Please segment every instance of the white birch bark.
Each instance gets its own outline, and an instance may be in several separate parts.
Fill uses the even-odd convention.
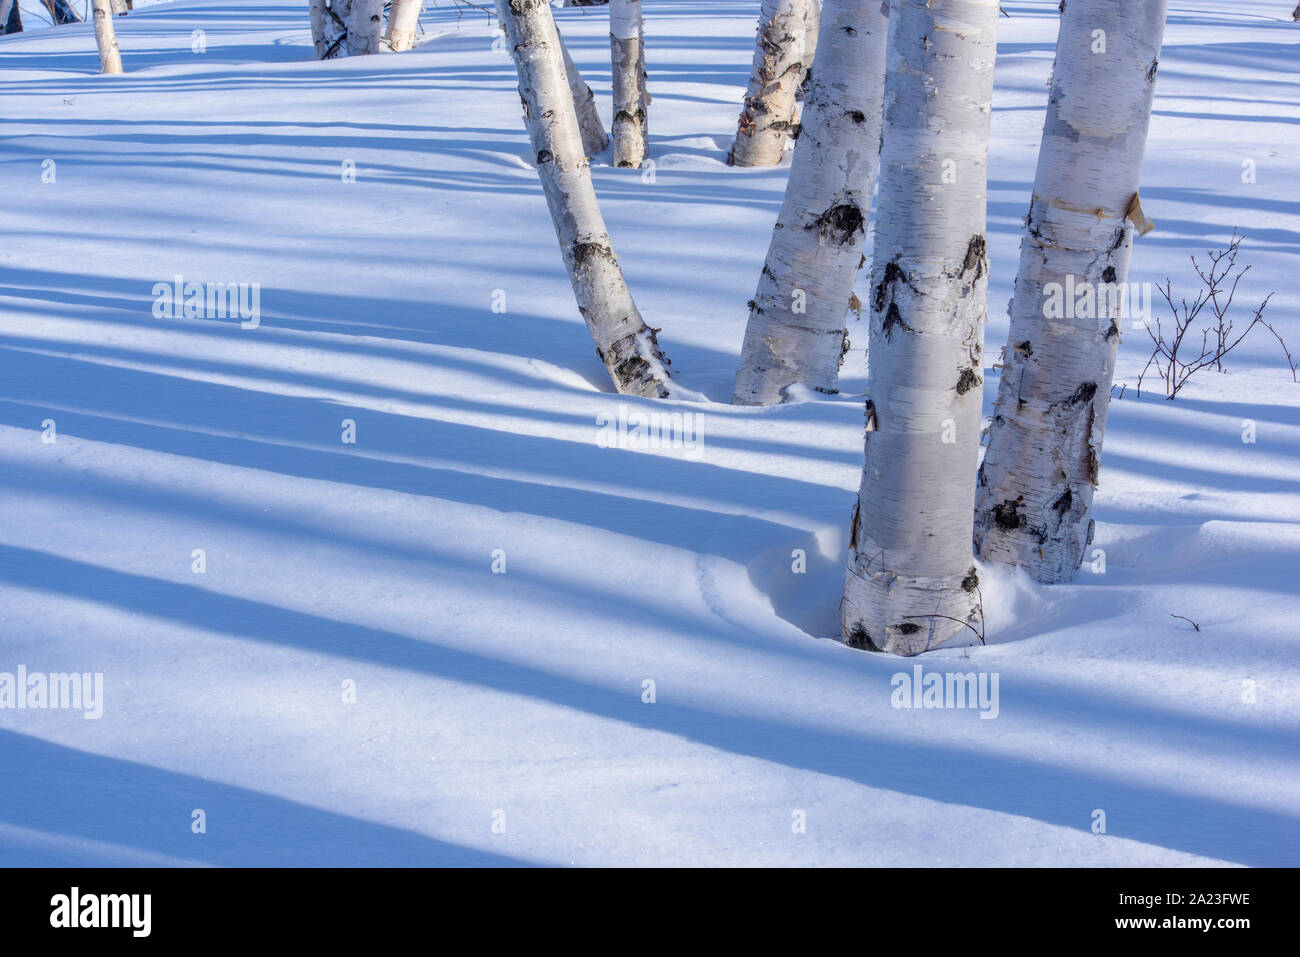
[[[378,53],[381,49],[380,45],[383,29],[384,0],[352,0],[351,7],[347,20],[347,35],[346,42],[348,56],[366,55]]]
[[[613,162],[616,167],[640,167],[648,152],[648,134],[647,123],[648,101],[646,85],[642,12],[641,0],[609,0],[611,57],[613,73],[613,112],[612,135],[614,147]]]
[[[317,59],[329,59],[347,55],[348,24],[351,12],[352,0],[310,0],[309,13]]]
[[[115,15],[125,15],[128,11],[128,5],[126,0],[111,0],[111,13]]]
[[[806,71],[808,9],[812,0],[762,0],[755,52],[748,87],[739,120],[737,135],[728,156],[729,165],[751,167],[775,166],[780,162],[793,122],[796,92]]]
[[[985,244],[987,161],[998,9],[996,0],[890,0],[889,47],[885,95],[884,135],[871,280],[869,363],[865,459],[858,505],[853,518],[842,617],[845,644],[911,656],[934,647],[961,632],[976,615],[978,578],[970,547],[981,416],[982,345],[987,283]]]
[[[795,127],[800,126],[802,106],[810,94],[817,46],[819,39],[820,24],[822,13],[822,4],[815,0],[809,0],[807,11],[804,44],[804,52],[802,60],[803,74],[800,84],[796,91],[795,105],[792,114],[792,121]],[[887,11],[887,0],[882,0],[882,10]]]
[[[885,0],[827,0],[823,8],[823,29],[800,135],[796,143],[784,199],[750,308],[735,391],[735,403],[764,405],[781,402],[789,385],[799,382],[819,392],[836,392],[840,361],[847,345],[845,322],[862,253],[878,168],[888,16]]]
[[[93,22],[96,41],[101,67],[101,74],[119,74],[123,72],[123,68],[114,28],[110,0],[92,0]]]
[[[1067,0],[1060,24],[1058,45],[1032,200],[1023,236],[995,413],[977,486],[975,540],[980,558],[1023,567],[1040,582],[1060,582],[1074,577],[1093,538],[1091,510],[1122,321],[1119,292],[1127,280],[1133,230],[1125,218],[1139,185],[1167,5],[1165,0]],[[1066,289],[1075,291],[1074,302],[1064,302]]]
[[[671,386],[666,360],[659,348],[654,331],[646,326],[628,290],[598,206],[563,65],[559,35],[546,0],[495,0],[498,17],[506,28],[507,40],[518,71],[520,96],[536,164],[579,310],[596,344],[596,349],[618,392],[653,397],[668,396]]]
[[[21,19],[21,8],[17,0],[0,0],[0,35],[12,35],[23,31]]]
[[[570,55],[562,35],[558,35],[567,80],[573,99],[584,150],[588,158],[597,155],[609,146],[609,139],[599,115],[594,93],[584,79]]]
[[[418,20],[423,4],[423,0],[392,0],[385,35],[385,46],[393,52],[402,52],[408,50],[413,46],[418,26]]]

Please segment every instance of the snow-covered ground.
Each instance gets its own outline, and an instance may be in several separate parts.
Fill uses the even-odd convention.
[[[654,175],[596,165],[595,185],[634,294],[686,385],[711,401],[664,406],[613,395],[573,303],[522,127],[514,71],[481,11],[440,0],[423,14],[424,44],[411,54],[314,62],[304,1],[191,0],[139,10],[116,23],[126,75],[101,77],[89,26],[60,26],[0,40],[0,202],[7,234],[0,256],[0,672],[103,672],[103,712],[0,709],[0,863],[541,864],[1300,864],[1300,390],[1264,335],[1172,402],[1131,388],[1148,352],[1144,331],[1126,330],[1097,499],[1099,561],[1068,586],[1039,587],[986,568],[987,647],[955,645],[912,660],[850,651],[834,640],[846,534],[860,467],[865,358],[852,351],[840,395],[760,410],[727,405],[747,310],[783,189],[784,170],[733,170],[723,165],[751,56],[756,2],[656,0],[646,4]],[[1300,25],[1289,22],[1291,0],[1173,0],[1141,196],[1158,229],[1137,242],[1131,280],[1191,289],[1187,256],[1245,233],[1243,303],[1276,289],[1268,315],[1300,347]],[[990,180],[990,365],[1001,344],[1057,29],[1056,2],[1010,2],[1001,29]],[[260,283],[260,324],[154,316],[154,284],[185,281]],[[997,711],[893,708],[891,677],[914,669],[997,676]],[[601,447],[599,421],[621,409],[699,414],[700,447],[653,451]],[[603,7],[555,14],[608,119],[610,69]]]

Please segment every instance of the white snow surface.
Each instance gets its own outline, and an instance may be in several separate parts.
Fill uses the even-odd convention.
[[[1174,400],[1132,387],[1149,350],[1145,331],[1126,329],[1095,509],[1104,566],[1052,587],[984,567],[987,646],[961,641],[913,660],[853,651],[834,641],[848,523],[859,480],[866,363],[860,347],[847,357],[841,393],[759,410],[728,405],[747,311],[787,173],[725,166],[751,57],[757,2],[656,0],[645,5],[653,175],[593,163],[595,186],[634,295],[696,402],[657,403],[613,394],[573,302],[521,121],[515,73],[481,9],[428,3],[419,48],[399,55],[314,62],[305,2],[189,0],[139,9],[116,23],[126,74],[101,77],[89,24],[1,38],[3,249],[0,253],[0,672],[103,672],[104,716],[89,721],[77,710],[0,710],[0,862],[7,864],[1300,865],[1300,392],[1277,346],[1261,334]],[[1300,352],[1300,80],[1291,0],[1173,0],[1141,193],[1156,230],[1136,242],[1131,280],[1192,289],[1189,256],[1244,232],[1242,310],[1275,290],[1267,315]],[[1007,2],[1000,34],[990,171],[987,415],[1040,134],[1057,27],[1056,2]],[[154,284],[187,281],[260,283],[261,323],[154,317]],[[914,669],[997,675],[999,710],[893,708],[891,677]],[[701,450],[601,448],[597,417],[622,409],[700,414]],[[573,54],[609,119],[608,15],[602,7],[555,11]]]

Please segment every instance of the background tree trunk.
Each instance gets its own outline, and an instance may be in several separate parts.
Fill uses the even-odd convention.
[[[823,7],[821,38],[801,131],[795,147],[785,196],[750,310],[735,391],[737,404],[770,404],[782,401],[785,389],[796,381],[821,392],[836,392],[839,366],[846,346],[845,321],[862,252],[878,167],[888,14],[883,0],[828,0]]]
[[[1066,581],[1075,574],[1094,535],[1091,509],[1122,321],[1119,305],[1104,290],[1126,284],[1133,235],[1126,216],[1139,185],[1166,11],[1166,0],[1069,0],[1061,19],[1055,65],[1031,204],[1023,236],[999,391],[987,451],[978,479],[974,538],[981,558],[1024,567],[1040,582]],[[1048,296],[1082,288],[1104,291],[1082,311],[1061,300],[1062,312],[1048,317]]]
[[[728,157],[728,164],[738,166],[774,166],[780,162],[793,121],[796,92],[806,71],[808,12],[811,0],[763,0],[758,28],[756,47],[748,88],[740,116],[737,135]]]
[[[383,29],[384,0],[352,0],[350,12],[347,19],[347,37],[345,42],[349,56],[374,54],[380,52],[380,41]]]
[[[597,155],[609,145],[609,139],[599,115],[594,93],[585,81],[570,55],[562,35],[556,26],[567,79],[572,94],[584,149],[588,157]]]
[[[422,0],[392,0],[385,35],[387,47],[394,52],[402,52],[412,48],[418,26],[418,20],[423,4]]]
[[[72,8],[67,0],[42,0],[43,4],[49,12],[54,25],[60,25],[78,22],[82,22],[81,16]]]
[[[911,655],[933,648],[961,631],[976,614],[978,578],[970,547],[981,416],[982,344],[987,282],[985,239],[987,161],[998,11],[997,0],[891,0],[883,146],[873,258],[865,462],[857,510],[853,518],[842,617],[845,644]]]
[[[799,126],[802,106],[809,96],[816,50],[819,39],[820,24],[822,13],[822,4],[817,0],[809,0],[806,18],[806,26],[803,59],[803,76],[796,93],[794,109],[792,113],[792,121],[795,126]],[[881,9],[887,17],[888,0],[881,0]]]
[[[609,0],[611,56],[613,71],[613,120],[614,166],[639,168],[648,152],[647,98],[641,0]]]
[[[110,0],[92,0],[92,11],[95,35],[101,67],[101,74],[119,74],[123,72],[121,57],[116,39]]]
[[[322,60],[347,55],[347,38],[352,0],[310,0],[309,13],[317,58]]]
[[[0,0],[0,35],[14,34],[23,31],[19,0]]]
[[[546,0],[495,0],[498,16],[507,31],[507,41],[517,68],[524,114],[540,178],[579,309],[596,344],[596,349],[618,392],[659,398],[669,394],[668,362],[660,350],[654,332],[646,326],[628,290],[600,213],[579,131],[573,97],[567,84],[558,32]]]

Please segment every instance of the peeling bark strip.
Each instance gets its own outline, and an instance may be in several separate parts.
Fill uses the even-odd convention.
[[[571,57],[561,33],[559,39],[567,81],[572,94],[585,153],[589,157],[599,154],[609,145],[609,140],[599,115],[593,91],[585,81]]]
[[[756,47],[748,88],[740,116],[737,135],[728,157],[728,163],[735,166],[756,167],[776,166],[780,161],[794,121],[795,96],[808,66],[806,62],[809,7],[814,0],[763,0],[758,28]]]
[[[120,53],[116,39],[110,0],[92,0],[92,11],[95,35],[101,67],[101,74],[121,74],[123,69]]]
[[[611,54],[613,73],[613,120],[614,166],[639,168],[648,152],[647,96],[641,0],[609,0]]]
[[[981,558],[1023,567],[1040,582],[1060,582],[1074,577],[1092,540],[1091,508],[1119,338],[1119,305],[1083,316],[1047,319],[1044,307],[1050,285],[1124,283],[1127,278],[1133,232],[1125,220],[1138,187],[1153,96],[1154,74],[1150,67],[1159,57],[1167,0],[1069,0],[1061,20],[1049,102],[1013,298],[1008,349],[1004,350],[1002,376],[986,455],[979,473],[974,539]],[[1015,525],[1001,520],[1009,503],[1019,503]],[[1093,53],[1096,30],[1104,30],[1105,52]]]
[[[890,0],[884,131],[872,272],[868,400],[876,425],[867,432],[855,544],[850,551],[841,617],[845,643],[909,656],[930,649],[961,632],[977,613],[978,579],[971,548],[975,472],[978,460],[982,394],[980,377],[987,283],[985,244],[987,157],[998,12],[996,0]]]
[[[822,392],[835,392],[846,339],[845,321],[862,252],[878,167],[888,14],[883,0],[827,0],[823,10],[816,70],[805,105],[802,130],[795,149],[785,196],[750,309],[735,390],[735,403],[764,405],[781,402],[789,385],[799,383]]]
[[[504,26],[519,78],[519,91],[539,175],[580,312],[596,344],[596,350],[619,392],[651,397],[668,396],[671,386],[666,359],[660,350],[653,330],[646,327],[625,283],[597,203],[564,68],[559,36],[546,0],[495,0],[497,14]]]
[[[385,35],[385,44],[391,52],[402,52],[408,50],[413,46],[418,24],[418,18],[422,8],[422,0],[392,0],[389,12],[389,17]]]

